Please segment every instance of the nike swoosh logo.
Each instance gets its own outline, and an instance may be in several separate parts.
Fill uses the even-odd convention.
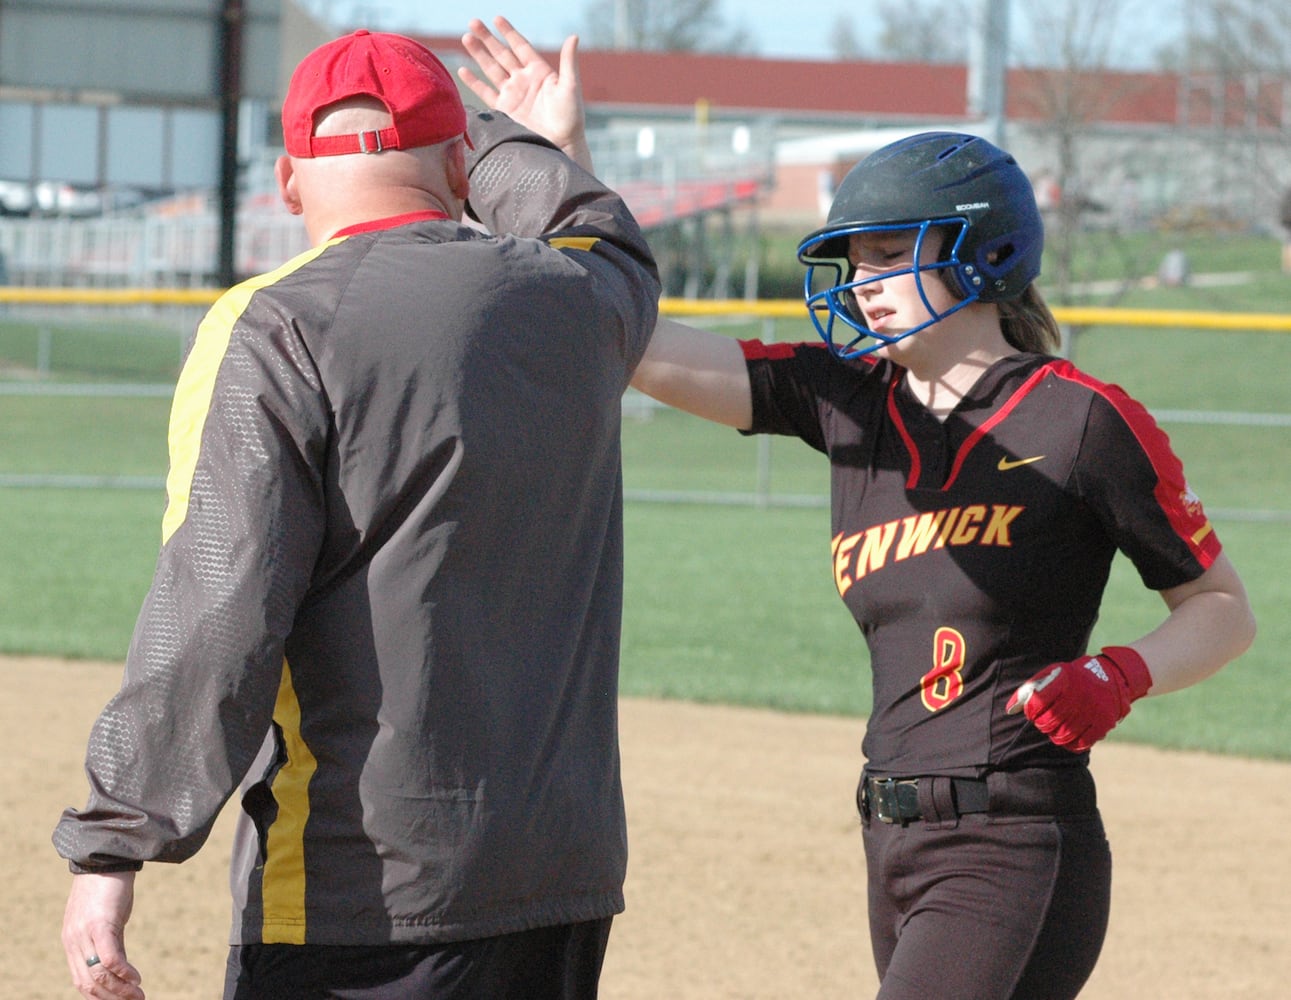
[[[1041,455],[1021,459],[1011,460],[1006,457],[1000,457],[997,467],[999,471],[1008,471],[1015,468],[1027,465],[1043,460],[1046,456]]]

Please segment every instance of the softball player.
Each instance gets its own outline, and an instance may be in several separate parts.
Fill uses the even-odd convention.
[[[1030,182],[1012,156],[976,136],[937,132],[902,140],[867,157],[841,182],[824,227],[802,240],[798,255],[807,268],[807,304],[821,342],[794,344],[739,342],[662,319],[632,384],[664,402],[747,432],[796,436],[826,456],[832,469],[832,575],[870,650],[874,702],[863,747],[866,760],[857,795],[868,865],[870,926],[882,1000],[1075,997],[1096,963],[1108,921],[1111,862],[1088,765],[1090,748],[1125,716],[1134,700],[1200,682],[1249,646],[1255,626],[1243,588],[1166,438],[1140,404],[1057,357],[1058,327],[1035,287],[1044,241]],[[582,122],[571,52],[554,75],[507,22],[497,21],[505,45],[475,21],[464,43],[491,86],[469,71],[461,75],[483,99],[520,114],[575,155]],[[1152,633],[1089,655],[1087,648],[1113,557],[1119,549],[1164,601],[1168,613]],[[529,100],[544,85],[550,104]]]

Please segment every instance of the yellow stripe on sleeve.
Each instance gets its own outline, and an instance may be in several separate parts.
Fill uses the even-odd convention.
[[[305,944],[306,935],[304,831],[310,814],[309,783],[317,768],[317,761],[301,734],[301,712],[288,663],[284,660],[280,688],[273,718],[282,731],[288,761],[273,779],[272,792],[277,805],[276,817],[268,829],[266,841],[266,859],[262,880],[263,919],[262,940],[268,944]]]
[[[601,239],[597,237],[557,237],[548,241],[549,245],[556,249],[564,249],[568,248],[589,251]]]
[[[186,518],[202,435],[220,365],[227,351],[233,327],[256,291],[274,283],[316,257],[324,250],[339,240],[332,240],[304,252],[274,271],[255,277],[232,288],[219,298],[200,323],[194,343],[178,380],[171,411],[168,439],[170,465],[166,482],[167,504],[162,523],[162,545],[166,543]]]

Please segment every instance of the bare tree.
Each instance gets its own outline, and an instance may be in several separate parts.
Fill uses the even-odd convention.
[[[965,62],[972,22],[969,13],[970,0],[881,0],[877,8],[877,32],[870,23],[875,15],[855,5],[850,12],[840,13],[835,19],[828,38],[828,50],[838,59],[864,58],[885,61],[937,63]],[[855,28],[861,18],[874,41],[869,47],[858,40]]]
[[[1109,84],[1108,70],[1124,58],[1118,50],[1126,38],[1120,27],[1121,0],[1040,0],[1021,9],[1012,49],[1022,70],[1015,78],[1014,100],[1028,106],[1029,115],[1044,123],[1037,130],[1039,137],[1053,147],[1054,174],[1046,180],[1059,194],[1048,207],[1047,266],[1055,301],[1068,302],[1072,299],[1075,237],[1089,213],[1104,208],[1090,197],[1083,159],[1091,127],[1102,119],[1125,94],[1121,88]]]
[[[1214,166],[1207,200],[1241,214],[1272,217],[1271,198],[1278,196],[1289,181],[1288,161],[1291,109],[1291,9],[1284,3],[1270,3],[1265,0],[1188,0],[1188,31],[1178,48],[1161,55],[1181,77],[1181,124],[1213,135],[1213,141],[1231,152]],[[1234,201],[1243,197],[1259,200],[1242,206]]]
[[[865,58],[867,55],[857,37],[855,26],[855,15],[847,13],[840,13],[836,17],[828,36],[828,50],[834,59],[842,61]]]
[[[729,27],[723,22],[719,0],[593,0],[585,6],[586,41],[593,46],[656,51],[701,51],[731,53],[753,53],[756,47],[752,34],[743,26]]]
[[[1165,68],[1181,72],[1205,72],[1224,73],[1236,78],[1253,71],[1275,75],[1286,73],[1291,55],[1291,7],[1265,0],[1185,0],[1187,31],[1178,44],[1161,49],[1157,61]]]
[[[883,59],[935,63],[957,63],[966,61],[972,21],[967,0],[884,0],[878,6],[880,27],[879,44]]]

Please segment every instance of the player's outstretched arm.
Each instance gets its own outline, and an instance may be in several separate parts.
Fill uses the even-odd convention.
[[[486,107],[503,112],[522,125],[552,141],[577,163],[590,172],[592,168],[590,150],[586,142],[584,109],[577,65],[578,35],[568,35],[561,48],[557,72],[506,18],[499,16],[494,19],[497,36],[479,19],[473,19],[462,39],[463,47],[475,62],[479,73],[465,66],[458,69],[458,76]]]
[[[631,383],[633,387],[662,402],[706,419],[739,429],[749,429],[752,422],[752,397],[747,366],[739,343],[730,337],[693,327],[660,315],[645,355],[635,371]]]

